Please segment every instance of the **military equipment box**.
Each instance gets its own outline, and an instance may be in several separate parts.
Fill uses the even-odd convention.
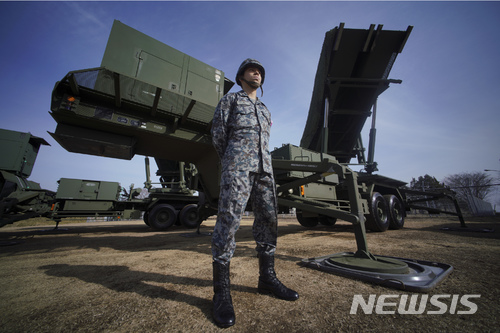
[[[0,151],[2,152],[2,156],[0,160],[0,170],[2,170],[14,173],[19,176],[28,178],[30,176],[40,147],[42,145],[49,145],[44,139],[34,136],[29,133],[24,133],[10,130],[0,129]]]
[[[59,181],[59,185],[56,196],[56,200],[65,202],[62,210],[88,210],[97,211],[114,209],[114,202],[118,200],[120,194],[121,188],[120,184],[116,182],[111,182],[87,180],[62,178]]]
[[[284,160],[296,162],[321,162],[323,158],[327,158],[334,163],[336,160],[334,156],[323,154],[304,148],[289,144],[283,144],[282,147],[278,148],[271,152],[272,159],[280,160]],[[298,171],[286,171],[279,170],[275,171],[276,180],[288,180],[296,178],[304,178],[313,174],[312,172]],[[339,179],[337,174],[333,174],[325,177],[325,181],[333,183],[338,183]]]

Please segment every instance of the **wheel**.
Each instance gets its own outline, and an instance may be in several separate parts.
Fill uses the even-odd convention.
[[[166,204],[159,204],[155,206],[149,213],[149,217],[148,219],[150,227],[160,230],[165,230],[172,226],[175,222],[177,217],[177,213],[174,207],[170,205]]]
[[[319,219],[319,223],[326,226],[334,226],[337,220],[337,218],[335,218],[327,216],[320,216]]]
[[[389,226],[389,220],[388,207],[386,201],[382,195],[378,192],[374,192],[371,199],[369,203],[369,209],[370,213],[366,219],[366,225],[367,229],[377,232],[383,232],[387,230]]]
[[[185,227],[190,229],[198,227],[199,221],[198,206],[195,204],[189,204],[184,207],[181,211],[179,215],[179,219],[182,225]]]
[[[395,230],[403,228],[404,224],[404,210],[400,200],[394,195],[383,195],[386,201],[388,206],[389,218],[389,229],[393,229]]]
[[[318,218],[316,217],[304,217],[302,213],[303,212],[297,212],[296,214],[298,222],[303,226],[308,228],[315,227],[318,223]]]
[[[149,213],[147,210],[145,213],[144,211],[143,218],[143,219],[146,225],[149,226]]]

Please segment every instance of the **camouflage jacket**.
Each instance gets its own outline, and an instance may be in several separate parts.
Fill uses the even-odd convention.
[[[273,174],[269,149],[269,143],[271,124],[271,114],[265,105],[258,99],[254,103],[242,89],[240,92],[226,94],[220,101],[215,111],[211,131],[213,144],[221,160],[223,171],[241,171],[264,172]]]

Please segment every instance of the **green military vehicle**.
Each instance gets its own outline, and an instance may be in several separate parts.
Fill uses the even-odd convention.
[[[58,124],[52,136],[68,151],[130,160],[136,154],[154,157],[158,161],[184,162],[193,167],[186,173],[191,180],[188,188],[199,192],[198,214],[200,222],[217,212],[219,170],[218,157],[211,143],[210,130],[213,111],[219,100],[235,84],[224,73],[127,26],[115,20],[100,68],[69,72],[53,89],[51,114]],[[377,168],[373,158],[375,129],[373,120],[368,160],[365,156],[361,138],[361,130],[379,95],[393,83],[402,82],[387,78],[397,54],[401,52],[412,28],[402,31],[384,31],[381,26],[372,25],[369,29],[345,29],[342,25],[326,33],[317,73],[309,114],[300,147],[285,145],[272,153],[280,192],[279,203],[284,212],[295,207],[299,223],[310,228],[319,223],[334,224],[336,218],[349,219],[355,206],[354,220],[366,219],[366,226],[372,231],[384,231],[389,228],[403,228],[405,213],[414,203],[408,200],[402,187],[406,183],[373,173]],[[171,205],[168,194],[162,193],[148,207],[145,215],[147,224],[167,226],[183,208]],[[318,174],[320,164],[327,160],[339,170],[332,176],[309,180],[311,174]],[[351,158],[358,156],[358,164],[364,165],[366,172],[357,173],[348,168]],[[342,178],[344,174],[352,174],[354,184],[350,185]],[[298,164],[284,161],[301,161],[300,171],[293,168]],[[355,191],[354,197],[350,197],[350,190]],[[332,166],[324,166],[328,172]]]
[[[216,213],[219,180],[218,157],[211,144],[210,125],[214,108],[220,98],[235,84],[224,77],[223,72],[201,62],[120,23],[115,21],[102,62],[102,67],[70,72],[55,86],[52,96],[51,114],[58,124],[52,136],[68,151],[130,160],[135,154],[154,157],[159,168],[161,188],[154,189],[150,195],[153,199],[144,211],[145,222],[149,225],[165,229],[173,224],[177,215],[190,217],[191,221],[201,221]],[[177,201],[167,181],[177,173],[184,190],[198,191],[198,196],[184,196]]]
[[[308,228],[318,224],[334,225],[338,218],[352,223],[357,247],[356,251],[303,260],[304,265],[409,290],[421,291],[431,288],[453,270],[449,265],[373,255],[368,251],[365,226],[374,231],[384,231],[389,228],[403,228],[405,213],[417,203],[407,198],[403,182],[372,173],[377,169],[373,157],[375,133],[375,108],[377,97],[393,83],[401,82],[387,78],[397,55],[402,51],[412,29],[404,31],[386,31],[373,25],[368,29],[346,29],[341,25],[327,32],[319,62],[309,114],[300,146],[286,144],[272,152],[280,211],[295,209],[300,223]],[[217,213],[220,168],[218,157],[211,143],[210,131],[213,111],[219,100],[235,84],[222,71],[199,61],[115,20],[100,68],[70,71],[53,89],[50,113],[58,125],[52,137],[67,151],[129,160],[135,155],[153,156],[157,161],[173,161],[194,167],[188,169],[190,181],[185,187],[199,192],[194,214],[199,222]],[[173,205],[168,193],[161,193],[143,207],[146,224],[165,227],[173,222],[182,209],[182,205]],[[360,134],[367,118],[373,114],[368,156],[366,160]],[[349,168],[350,160],[355,157],[365,166],[364,172],[356,172]],[[424,196],[419,202],[449,195],[441,193],[418,193]],[[444,212],[460,216],[460,212]]]
[[[132,209],[131,200],[123,201],[120,200],[122,189],[120,183],[116,182],[78,179],[61,178],[58,182],[58,187],[49,217],[57,221],[66,217],[99,217],[122,218],[126,219],[133,218],[138,219],[141,215]],[[136,203],[140,204],[140,200]]]
[[[176,208],[180,211],[179,215],[158,216],[157,210],[153,210],[154,222],[148,225],[156,229],[166,229],[176,222],[188,228],[195,228],[200,225],[197,210],[198,196],[188,186],[194,187],[191,182],[195,179],[192,165],[186,166],[184,162],[177,162],[157,160],[159,168],[157,174],[160,178],[162,186],[158,188],[153,188],[149,173],[149,158],[146,158],[147,174],[146,188],[149,189],[147,198],[139,198],[142,190],[133,186],[127,191],[117,182],[62,178],[58,182],[57,192],[42,189],[39,184],[28,179],[32,172],[37,155],[42,145],[49,145],[45,140],[28,133],[0,129],[0,153],[2,157],[0,164],[0,226],[39,216],[50,218],[58,223],[62,218],[73,217],[106,217],[120,219],[138,219],[142,217],[144,212],[149,213],[148,207],[164,196],[168,196],[169,205]],[[148,222],[148,215],[143,218]]]
[[[398,54],[401,53],[413,28],[409,26],[406,31],[384,31],[381,25],[371,25],[369,29],[345,29],[343,23],[326,33],[319,61],[307,120],[299,147],[283,147],[272,153],[274,158],[294,160],[312,160],[319,161],[325,158],[333,159],[345,166],[355,165],[364,167],[357,175],[361,196],[367,203],[369,212],[366,216],[366,226],[369,230],[382,232],[388,229],[402,229],[406,212],[413,208],[455,215],[464,223],[458,204],[450,190],[436,193],[405,190],[405,182],[373,173],[378,170],[374,158],[376,131],[375,125],[378,96],[389,88],[389,84],[398,84],[403,81],[388,78],[390,72]],[[301,196],[321,200],[330,197],[329,193],[336,193],[330,188],[332,184],[317,184],[304,186],[301,190]],[[297,214],[300,224],[311,227],[319,223],[333,224],[333,220],[311,212],[305,207]],[[436,200],[445,198],[452,202],[455,211],[436,209],[416,205],[417,203]],[[372,118],[369,136],[368,153],[366,158],[361,133],[368,116]],[[352,158],[358,159],[353,163]]]
[[[129,201],[119,206],[121,189],[120,183],[60,178],[57,192],[40,188],[40,184],[28,179],[33,169],[37,155],[42,145],[49,145],[45,140],[28,133],[0,129],[0,153],[2,157],[0,164],[0,226],[31,218],[41,216],[51,218],[57,221],[64,217],[87,216],[99,216],[130,217]]]
[[[0,227],[21,220],[49,213],[55,196],[55,192],[45,190],[41,189],[40,184],[29,180],[28,179],[32,172],[39,150],[42,145],[49,145],[43,138],[37,137],[31,134],[8,130],[0,129],[0,153],[2,157],[0,160]]]

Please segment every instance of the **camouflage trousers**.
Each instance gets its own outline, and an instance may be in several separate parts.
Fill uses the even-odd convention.
[[[256,248],[257,252],[273,255],[276,249],[277,233],[277,201],[274,180],[272,175],[265,173],[257,173],[241,171],[223,172],[221,179],[221,184],[218,208],[217,221],[213,232],[212,241],[212,250],[213,260],[223,263],[229,262],[233,256],[236,246],[235,235],[240,225],[241,217],[245,210],[248,201],[250,200],[255,218],[253,226],[253,235],[257,244]]]

